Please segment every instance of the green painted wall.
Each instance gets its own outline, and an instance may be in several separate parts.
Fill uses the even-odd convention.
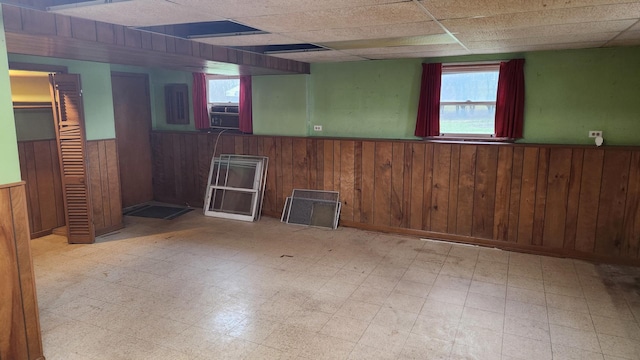
[[[320,64],[313,64],[311,70],[311,88],[310,119],[311,125],[323,125],[323,132],[311,132],[310,135],[338,137],[390,138],[395,139],[412,138],[417,110],[421,73],[421,59],[405,59],[401,60],[369,61]]]
[[[8,70],[8,61],[6,49],[6,44],[2,14],[2,10],[0,7],[0,115],[0,185],[21,181],[17,143],[11,94],[10,80]]]
[[[271,76],[255,76],[252,80],[252,90],[253,130],[254,134],[261,135],[307,136],[309,132],[307,96],[308,96],[308,75],[275,75]]]
[[[308,79],[307,105],[308,117],[288,116],[286,121],[278,122],[278,112],[303,114],[302,103],[295,94],[302,89],[286,77],[254,77],[254,127],[262,133],[267,128],[270,134],[289,135],[294,127],[296,135],[303,135],[300,129],[307,125],[307,135],[314,136],[413,139],[422,62],[455,62],[509,59],[519,57],[525,57],[526,94],[524,138],[519,143],[592,144],[592,140],[587,137],[588,130],[603,130],[606,145],[640,145],[640,76],[636,75],[640,57],[640,47],[589,49],[470,56],[426,59],[395,60],[313,64]],[[276,98],[277,108],[268,101],[276,90],[286,95]],[[312,125],[323,125],[323,132],[313,132]]]
[[[9,54],[9,61],[42,64],[67,66],[69,73],[79,74],[81,78],[85,119],[86,140],[94,140],[115,138],[115,128],[110,76],[110,65],[105,63],[72,60],[41,57],[13,54]]]

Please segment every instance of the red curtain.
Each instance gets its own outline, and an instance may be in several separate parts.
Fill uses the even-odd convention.
[[[252,95],[251,76],[240,76],[239,110],[239,130],[244,133],[252,133]]]
[[[431,63],[429,64],[422,64],[423,70],[422,75],[420,95],[418,111],[415,132],[415,136],[422,137],[435,136],[439,136],[439,123],[440,101],[441,87],[442,63]]]
[[[500,69],[498,83],[496,104],[495,127],[496,137],[516,139],[523,137],[524,95],[525,90],[524,83],[524,59],[515,59],[510,61],[500,63]]]
[[[210,125],[207,98],[207,86],[206,75],[202,73],[193,73],[193,106],[195,125],[196,129],[209,129]]]

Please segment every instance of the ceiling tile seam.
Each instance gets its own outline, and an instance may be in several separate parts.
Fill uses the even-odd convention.
[[[600,34],[602,35],[610,33],[614,33],[618,34],[615,37],[619,36],[618,32],[619,31],[599,31],[595,32],[586,33],[570,34],[548,35],[543,36],[535,35],[523,37],[505,38],[491,39],[473,40],[466,42],[469,44],[481,42],[502,42],[515,41],[529,39],[546,39],[555,37],[559,37],[568,35],[572,36],[589,35],[595,35]],[[612,39],[606,41],[614,40]]]
[[[465,50],[470,51],[457,37],[453,35],[453,33],[438,20],[420,1],[416,0],[412,0],[414,4],[415,4],[426,14],[439,26],[445,31],[445,33],[452,37],[460,46],[462,46]]]
[[[637,21],[625,29],[620,32],[615,36],[607,41],[602,47],[606,47],[609,44],[614,41],[627,31],[640,23],[640,19],[637,20]]]
[[[625,29],[619,31],[623,32],[634,26],[640,22],[640,19],[631,19],[613,20],[595,21],[591,21],[575,23],[564,23],[545,25],[535,25],[520,27],[505,28],[489,30],[484,30],[474,31],[474,34],[486,34],[491,35],[492,33],[496,33],[514,30],[515,29],[524,31],[529,30],[533,30],[541,28],[545,29],[551,26],[561,26],[565,25],[568,26],[583,25],[587,26],[593,24],[620,22],[634,21],[631,26],[626,27]],[[578,34],[587,34],[601,32],[603,31],[589,31],[590,29],[589,27],[585,32],[581,32]],[[458,33],[463,33],[467,31],[459,31]],[[618,31],[616,30],[612,30],[611,32]]]

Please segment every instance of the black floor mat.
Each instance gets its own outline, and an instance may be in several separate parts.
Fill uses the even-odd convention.
[[[124,215],[151,218],[156,218],[161,219],[170,220],[189,212],[194,210],[190,208],[174,207],[163,206],[157,205],[146,205],[131,210],[124,213]]]

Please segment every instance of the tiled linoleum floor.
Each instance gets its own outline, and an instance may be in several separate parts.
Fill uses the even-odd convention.
[[[195,211],[171,221],[126,217],[127,228],[92,245],[67,245],[63,237],[49,236],[32,241],[45,354],[48,359],[451,359],[640,359],[640,269],[590,264],[586,262],[521,254],[341,228],[335,231],[292,226],[267,218],[252,224],[204,217]]]

